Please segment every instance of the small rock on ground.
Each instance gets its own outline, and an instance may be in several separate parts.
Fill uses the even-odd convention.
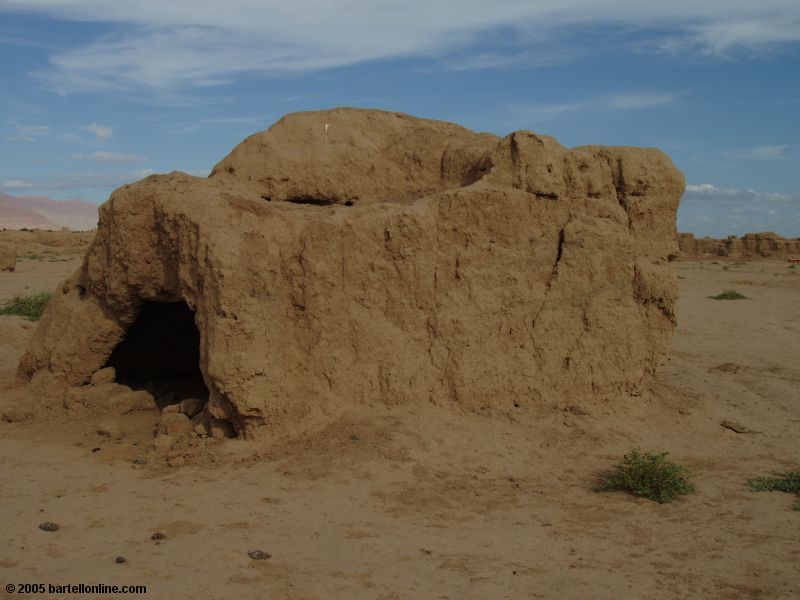
[[[159,423],[159,430],[161,434],[176,435],[188,434],[193,432],[193,427],[188,417],[184,414],[172,412],[166,413],[163,413]]]
[[[100,435],[115,440],[120,440],[123,436],[123,431],[120,424],[115,421],[107,420],[100,423],[97,427],[96,432]]]
[[[194,417],[197,414],[202,410],[206,403],[205,401],[198,398],[188,398],[181,401],[180,406],[180,412],[186,415],[190,418]]]
[[[209,422],[209,432],[212,437],[216,439],[230,438],[234,438],[236,435],[235,431],[230,423],[224,420],[212,418]]]

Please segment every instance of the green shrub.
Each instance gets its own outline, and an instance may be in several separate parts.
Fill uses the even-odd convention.
[[[677,496],[687,494],[694,491],[694,487],[689,481],[688,472],[685,468],[666,459],[667,452],[655,454],[649,453],[641,453],[637,450],[633,450],[624,456],[622,461],[614,466],[613,471],[604,477],[597,489],[601,491],[627,491],[634,495],[644,497],[660,503],[668,503]]]
[[[0,308],[0,315],[14,315],[27,317],[30,321],[37,321],[41,316],[47,303],[51,298],[53,294],[49,292],[43,292],[29,297],[17,297]]]
[[[777,473],[775,477],[759,477],[747,480],[747,485],[752,489],[756,491],[779,491],[800,494],[800,472],[791,472]],[[800,498],[793,504],[793,509],[800,511]]]
[[[727,290],[715,296],[710,296],[711,299],[720,300],[732,300],[745,299],[747,297],[740,293],[735,290]]]

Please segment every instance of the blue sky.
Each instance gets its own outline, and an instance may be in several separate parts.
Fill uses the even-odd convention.
[[[787,236],[800,236],[800,4],[797,0],[675,0],[659,3],[625,0],[496,0],[491,4],[474,0],[361,0],[277,2],[269,0],[186,1],[0,0],[0,192],[104,201],[115,187],[154,172],[181,170],[203,176],[242,139],[290,112],[342,106],[380,108],[457,122],[471,128],[503,135],[519,128],[556,136],[566,147],[587,144],[655,146],[667,152],[686,175],[688,186],[678,217],[679,230],[717,236],[770,229]]]

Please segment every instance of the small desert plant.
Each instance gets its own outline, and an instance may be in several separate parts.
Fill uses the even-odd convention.
[[[17,297],[0,308],[0,315],[14,315],[26,317],[32,321],[38,320],[41,316],[47,303],[53,295],[49,292],[43,292],[29,297]]]
[[[605,476],[598,487],[597,491],[628,491],[634,495],[644,497],[659,503],[668,503],[677,496],[687,494],[694,491],[694,486],[689,482],[687,469],[666,459],[668,452],[653,454],[648,452],[642,453],[636,449],[623,456],[622,461],[615,465],[612,472]]]
[[[735,290],[727,290],[715,296],[710,296],[711,299],[718,300],[730,300],[747,299],[744,295]]]
[[[800,494],[800,472],[791,472],[777,473],[775,477],[759,477],[747,480],[747,484],[752,490],[759,491],[779,491]],[[800,498],[793,504],[793,509],[800,511]]]

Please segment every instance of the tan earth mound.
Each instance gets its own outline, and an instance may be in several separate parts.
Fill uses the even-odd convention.
[[[228,421],[242,436],[283,435],[321,427],[357,406],[428,402],[482,411],[584,398],[603,400],[638,392],[666,355],[675,323],[676,280],[666,262],[677,254],[675,216],[685,179],[659,150],[593,146],[567,150],[551,138],[520,130],[501,139],[446,123],[378,111],[337,109],[291,115],[243,142],[204,179],[174,172],[122,187],[101,207],[99,228],[81,269],[57,290],[20,364],[19,375],[78,403],[120,384],[150,390],[165,410],[162,427],[176,431],[197,427]]]
[[[683,257],[724,256],[738,258],[774,258],[785,259],[791,257],[800,257],[800,238],[785,238],[771,232],[763,232],[759,233],[747,233],[742,237],[730,236],[725,239],[716,239],[708,237],[697,238],[691,233],[678,233],[678,242],[681,253]]]
[[[16,267],[17,249],[15,245],[7,243],[0,242],[0,271],[14,271]]]

